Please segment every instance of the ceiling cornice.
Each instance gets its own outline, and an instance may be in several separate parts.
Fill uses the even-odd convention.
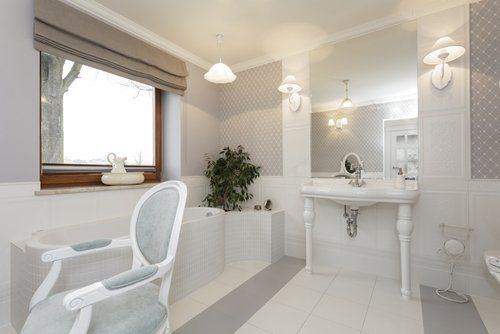
[[[381,98],[374,99],[370,100],[358,101],[354,101],[355,106],[356,108],[366,106],[377,104],[383,104],[387,103],[404,101],[411,100],[416,100],[418,97],[417,92],[412,94],[408,94],[397,96]],[[312,113],[331,112],[335,112],[340,111],[339,108],[341,101],[337,101],[337,103],[327,103],[315,105],[312,106]]]
[[[230,65],[234,72],[238,72],[259,66],[291,56],[312,50],[326,44],[340,42],[366,34],[377,31],[427,15],[454,7],[480,1],[481,0],[436,0],[434,2],[412,8],[399,15],[393,15],[359,25],[355,27],[331,34],[325,38],[315,41],[305,47],[292,52],[269,54],[246,61]],[[59,0],[119,29],[184,60],[207,70],[209,69],[212,63],[194,54],[174,43],[166,39],[93,0]]]
[[[204,59],[188,51],[176,44],[166,39],[108,8],[93,0],[59,0],[112,26],[163,50],[185,61],[189,62],[207,70],[209,69],[212,64]]]

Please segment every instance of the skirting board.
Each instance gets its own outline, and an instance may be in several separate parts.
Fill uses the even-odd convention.
[[[313,265],[330,266],[358,271],[395,279],[400,279],[400,264],[399,253],[384,251],[363,247],[355,247],[326,240],[315,239],[313,247],[314,261]],[[458,266],[454,276],[456,288],[465,291],[466,293],[500,300],[500,286],[481,265],[466,263]],[[449,267],[445,262],[434,259],[417,256],[412,256],[412,285],[420,284],[437,287],[447,287],[449,274]],[[285,235],[285,255],[300,258],[305,258],[305,240],[302,236]]]

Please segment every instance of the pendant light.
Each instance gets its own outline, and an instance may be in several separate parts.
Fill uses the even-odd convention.
[[[221,45],[223,42],[224,36],[221,34],[216,34],[216,38],[218,46],[219,56],[219,62],[215,64],[211,67],[207,73],[205,73],[204,77],[207,81],[218,84],[229,83],[233,82],[236,79],[236,75],[232,71],[226,64],[222,63],[221,56]]]
[[[355,109],[354,103],[352,101],[348,96],[349,88],[348,89],[349,80],[343,80],[342,82],[344,83],[345,87],[345,97],[343,101],[341,103],[339,109],[346,111],[350,111]]]

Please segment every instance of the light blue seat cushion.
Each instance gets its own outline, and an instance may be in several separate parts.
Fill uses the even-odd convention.
[[[167,316],[166,308],[158,302],[159,287],[151,283],[138,288],[94,304],[91,324],[88,333],[99,334],[148,334],[156,332]],[[63,298],[69,292],[64,292],[52,296],[41,302],[31,311],[20,334],[68,334],[75,320],[77,312],[71,312],[66,310],[63,305]]]
[[[138,246],[145,258],[152,264],[156,264],[162,262],[167,256],[170,239],[173,226],[177,213],[177,207],[180,199],[179,194],[176,190],[167,188],[159,191],[154,194],[145,201],[140,209],[137,219],[136,226],[136,234]]]

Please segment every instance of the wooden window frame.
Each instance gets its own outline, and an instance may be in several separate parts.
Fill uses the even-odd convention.
[[[75,187],[95,186],[99,185],[103,186],[101,180],[102,172],[78,172],[80,171],[53,174],[43,173],[42,152],[42,107],[40,103],[39,118],[39,140],[40,144],[39,148],[40,164],[40,181],[42,189],[52,188]],[[144,183],[152,183],[161,182],[162,172],[162,144],[163,140],[162,125],[162,90],[155,88],[154,93],[155,130],[155,168],[154,172],[148,171],[144,172],[145,179]],[[40,86],[40,97],[41,95],[41,84]],[[85,167],[85,165],[80,166]]]

